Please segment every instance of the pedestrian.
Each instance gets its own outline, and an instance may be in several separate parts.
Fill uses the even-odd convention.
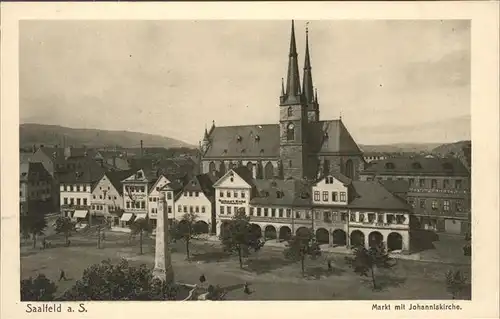
[[[63,269],[60,269],[60,276],[59,280],[60,282],[63,278],[66,282],[67,279],[65,275],[65,273]]]
[[[327,262],[328,271],[331,271],[332,269],[331,261],[329,259]]]
[[[204,274],[202,274],[199,278],[200,283],[203,284],[205,281],[206,283],[206,278]]]
[[[44,250],[46,247],[46,241],[45,236],[42,241],[42,246]]]
[[[247,282],[245,282],[244,285],[244,293],[248,295],[250,294],[250,291],[249,286]]]

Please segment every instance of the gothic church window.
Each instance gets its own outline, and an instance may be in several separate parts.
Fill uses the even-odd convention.
[[[292,123],[288,124],[287,129],[287,140],[289,141],[294,140],[294,125],[295,124]]]
[[[292,107],[289,107],[287,110],[287,115],[288,117],[293,116],[293,111]]]

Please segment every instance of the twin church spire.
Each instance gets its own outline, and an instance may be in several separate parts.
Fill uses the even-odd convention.
[[[317,98],[317,90],[315,93],[312,78],[312,72],[309,48],[309,34],[307,26],[306,29],[306,42],[304,68],[303,74],[302,89],[301,87],[299,70],[298,65],[298,59],[295,36],[294,23],[292,19],[288,67],[288,70],[285,89],[283,81],[282,83],[282,94],[280,101],[282,105],[303,104],[307,105],[308,117],[311,121],[319,121],[319,110]]]

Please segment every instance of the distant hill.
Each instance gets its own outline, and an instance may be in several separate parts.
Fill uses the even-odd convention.
[[[434,149],[443,143],[396,143],[398,144],[376,145],[359,145],[363,152],[373,152],[390,153],[409,152],[413,152],[417,153],[422,152],[430,152]]]
[[[470,140],[464,140],[466,141],[461,141],[454,143],[450,143],[441,145],[432,150],[432,153],[442,157],[451,156],[459,158],[466,167],[470,169],[472,164],[471,159],[472,161],[472,146]]]
[[[62,146],[63,140],[66,146],[85,146],[94,148],[103,147],[112,147],[116,146],[124,148],[135,148],[140,147],[140,142],[142,139],[145,147],[162,147],[166,148],[181,147],[195,148],[195,146],[182,141],[167,137],[156,135],[135,132],[121,131],[112,131],[96,129],[78,129],[65,127],[54,125],[30,124],[20,124],[20,148],[30,148],[34,145],[58,145]]]

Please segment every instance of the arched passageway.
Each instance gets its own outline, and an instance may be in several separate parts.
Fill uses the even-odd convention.
[[[291,229],[287,226],[282,226],[279,231],[279,238],[282,240],[289,240],[291,237]]]
[[[345,246],[347,243],[347,236],[346,232],[340,229],[337,229],[333,231],[332,236],[332,241],[333,245],[338,246]]]
[[[369,247],[376,247],[380,245],[383,241],[383,236],[380,232],[376,231],[374,231],[370,233],[368,239],[369,237]]]
[[[310,230],[310,229],[305,227],[301,227],[297,229],[296,234],[298,236],[300,236],[305,237],[310,236],[311,231]]]
[[[358,230],[354,230],[350,235],[350,242],[352,247],[360,246],[364,247],[365,236],[362,232]]]
[[[253,233],[258,237],[256,238],[261,238],[262,236],[262,231],[260,226],[256,224],[251,224],[251,229],[252,233]]]
[[[275,226],[269,225],[265,227],[265,238],[268,239],[276,239],[277,233]]]
[[[322,228],[320,228],[316,230],[316,239],[319,244],[328,244],[329,242],[329,233],[326,229]]]
[[[389,234],[387,240],[387,246],[389,251],[398,250],[402,250],[403,246],[403,240],[402,236],[399,233],[393,232]]]
[[[223,237],[227,235],[228,235],[229,229],[230,226],[228,222],[225,221],[221,223],[220,228],[220,235]]]
[[[199,234],[205,234],[209,232],[209,224],[204,221],[197,221],[194,225],[194,231]]]

